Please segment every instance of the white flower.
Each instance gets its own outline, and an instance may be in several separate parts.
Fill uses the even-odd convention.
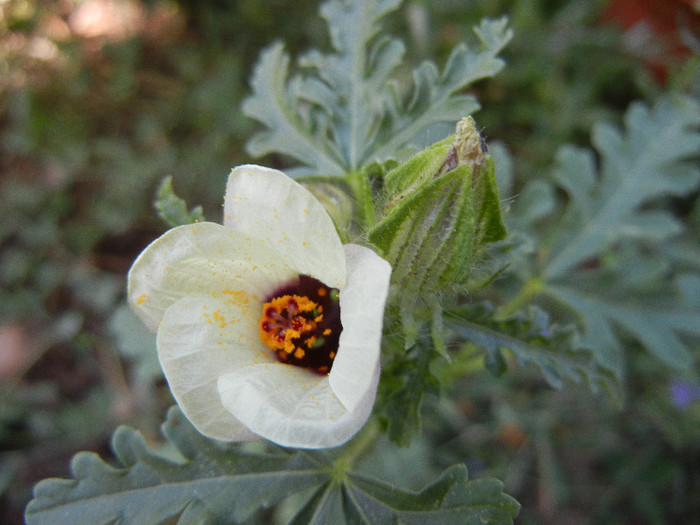
[[[368,248],[353,244],[343,245],[327,212],[309,191],[279,171],[252,165],[236,167],[229,176],[224,207],[224,225],[206,222],[174,227],[146,248],[130,269],[128,291],[129,303],[147,326],[157,332],[158,355],[171,390],[182,411],[202,434],[222,440],[235,441],[265,438],[284,446],[312,448],[332,447],[344,443],[362,427],[372,410],[380,372],[379,357],[383,315],[391,270],[389,264]]]

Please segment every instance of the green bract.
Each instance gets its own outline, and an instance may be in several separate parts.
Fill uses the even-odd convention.
[[[506,233],[501,215],[498,190],[495,183],[493,159],[484,152],[484,146],[472,118],[468,117],[458,123],[456,135],[433,145],[387,173],[384,178],[385,192],[383,215],[379,221],[370,231],[370,239],[394,268],[393,281],[399,283],[409,292],[428,292],[451,285],[464,284],[469,276],[474,259],[483,244],[503,239]]]

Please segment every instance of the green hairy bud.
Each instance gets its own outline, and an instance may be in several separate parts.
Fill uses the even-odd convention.
[[[493,158],[486,154],[486,146],[471,117],[465,117],[457,125],[455,135],[433,145],[387,173],[384,178],[384,204],[380,220],[370,231],[370,239],[394,268],[392,280],[413,293],[431,292],[449,286],[464,284],[467,280],[479,250],[484,244],[502,239],[507,235],[502,219],[498,191],[495,180]]]

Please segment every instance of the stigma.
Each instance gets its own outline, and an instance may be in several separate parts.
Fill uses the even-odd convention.
[[[259,327],[259,338],[274,352],[277,359],[282,363],[308,368],[322,374],[330,373],[337,352],[339,337],[342,327],[340,320],[340,309],[337,289],[331,288],[315,278],[301,274],[296,280],[273,293],[263,304]]]

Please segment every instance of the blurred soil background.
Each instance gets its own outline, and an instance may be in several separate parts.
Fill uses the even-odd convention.
[[[202,204],[208,219],[218,221],[226,177],[233,166],[250,161],[243,146],[256,127],[240,110],[259,51],[277,39],[285,42],[293,56],[311,47],[327,47],[329,41],[315,1],[300,0],[0,0],[0,523],[19,524],[34,483],[44,478],[69,476],[70,458],[82,449],[110,456],[109,437],[120,423],[139,428],[149,441],[158,442],[160,422],[172,401],[155,360],[153,339],[124,307],[126,273],[141,249],[166,229],[151,206],[161,178],[171,174],[176,192],[192,204]],[[696,523],[700,514],[700,386],[659,368],[644,352],[637,352],[630,367],[623,410],[579,388],[555,392],[524,370],[496,380],[485,372],[457,384],[455,405],[434,407],[437,416],[426,423],[432,464],[442,466],[465,461],[473,475],[496,475],[523,505],[520,523]],[[473,37],[470,28],[484,16],[509,15],[516,37],[505,53],[507,68],[495,78],[475,86],[483,108],[475,117],[488,139],[503,142],[514,156],[516,183],[547,170],[558,146],[566,142],[588,145],[591,124],[602,119],[618,123],[631,100],[653,101],[665,88],[700,94],[698,54],[699,3],[691,0],[519,1],[406,0],[400,11],[386,20],[385,31],[404,38],[408,47],[406,74],[425,57],[442,65],[453,45]],[[257,161],[284,169],[287,159],[272,157]]]

